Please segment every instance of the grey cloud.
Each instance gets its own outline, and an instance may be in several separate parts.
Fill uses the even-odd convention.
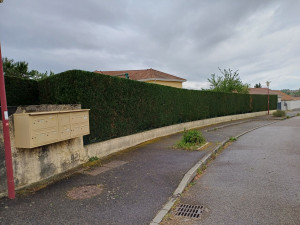
[[[96,0],[80,1],[76,0],[59,1],[7,0],[0,6],[0,36],[5,56],[19,60],[26,60],[35,69],[59,72],[69,69],[78,68],[92,71],[96,69],[111,70],[125,69],[154,68],[187,78],[191,82],[205,82],[211,73],[218,73],[218,67],[225,68],[239,69],[243,80],[254,83],[256,79],[265,79],[273,72],[282,77],[283,67],[290,73],[294,73],[300,70],[299,66],[294,66],[291,60],[299,57],[299,46],[296,39],[300,32],[298,12],[300,8],[300,4],[298,0],[279,1],[267,0],[241,1],[231,0],[204,1],[192,0],[188,1],[180,0],[151,1],[125,0],[100,1]],[[299,85],[277,79],[273,84],[279,88],[289,84],[291,88]]]

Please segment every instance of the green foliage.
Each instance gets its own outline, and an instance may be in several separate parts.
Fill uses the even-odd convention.
[[[262,88],[262,87],[261,83],[257,83],[259,84],[255,84],[254,87],[255,88]]]
[[[214,91],[223,92],[233,92],[242,93],[246,94],[249,93],[249,85],[247,84],[243,84],[239,76],[238,70],[234,71],[230,69],[226,70],[227,69],[222,70],[219,68],[220,73],[221,71],[222,76],[217,76],[214,74],[211,75],[211,78],[207,78],[210,84],[210,89]]]
[[[5,85],[7,101],[7,105],[9,106],[30,105],[34,105],[39,104],[39,96],[38,85],[37,81],[33,80],[24,79],[22,78],[5,76]]]
[[[238,139],[235,137],[230,137],[230,139],[228,139],[232,142],[234,142]]]
[[[177,142],[176,146],[177,148],[181,148],[189,150],[194,150],[198,148],[200,146],[206,142],[205,138],[200,131],[196,130],[192,130],[186,131],[185,129],[183,136],[181,140]]]
[[[286,112],[282,110],[275,110],[277,111],[273,112],[273,116],[278,117],[282,117],[286,116]]]
[[[98,160],[100,159],[96,156],[91,157],[89,158],[89,162],[93,162]]]
[[[300,97],[300,88],[297,90],[293,90],[285,89],[281,90],[282,92],[287,94],[291,96],[298,97]]]
[[[29,79],[38,80],[54,75],[54,73],[50,71],[50,72],[49,76],[47,70],[45,73],[41,73],[36,70],[33,70],[29,71],[28,68],[28,63],[24,61],[20,61],[16,62],[15,63],[13,59],[9,59],[5,57],[2,59],[3,67],[3,71],[5,76],[9,76],[21,78],[25,78]]]
[[[188,90],[163,86],[98,74],[91,72],[76,70],[71,70],[49,77],[38,82],[40,94],[40,104],[82,104],[82,108],[90,109],[90,126],[91,134],[83,137],[86,144],[102,141],[109,139],[128,135],[155,128],[186,122],[221,116],[252,112],[267,110],[267,96],[261,95],[256,96],[254,95],[205,91]],[[277,106],[277,96],[270,96],[270,109],[275,109]]]

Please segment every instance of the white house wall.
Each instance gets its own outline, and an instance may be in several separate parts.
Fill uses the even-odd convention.
[[[292,101],[282,101],[282,109],[285,110],[291,110],[300,108],[300,100],[294,100]]]

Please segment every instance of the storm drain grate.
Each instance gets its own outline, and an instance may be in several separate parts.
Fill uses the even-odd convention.
[[[195,218],[199,218],[203,212],[204,208],[203,206],[197,205],[181,204],[177,207],[175,215],[180,216],[190,217]]]

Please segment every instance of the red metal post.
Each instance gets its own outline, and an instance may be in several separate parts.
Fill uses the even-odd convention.
[[[8,115],[6,98],[5,85],[4,78],[2,61],[1,48],[1,42],[0,44],[0,87],[1,107],[2,118],[3,132],[4,139],[5,155],[6,169],[7,175],[8,198],[13,199],[15,198],[15,189],[13,171],[11,148],[10,138],[9,127]]]
[[[268,87],[268,116],[269,114],[269,85]]]

